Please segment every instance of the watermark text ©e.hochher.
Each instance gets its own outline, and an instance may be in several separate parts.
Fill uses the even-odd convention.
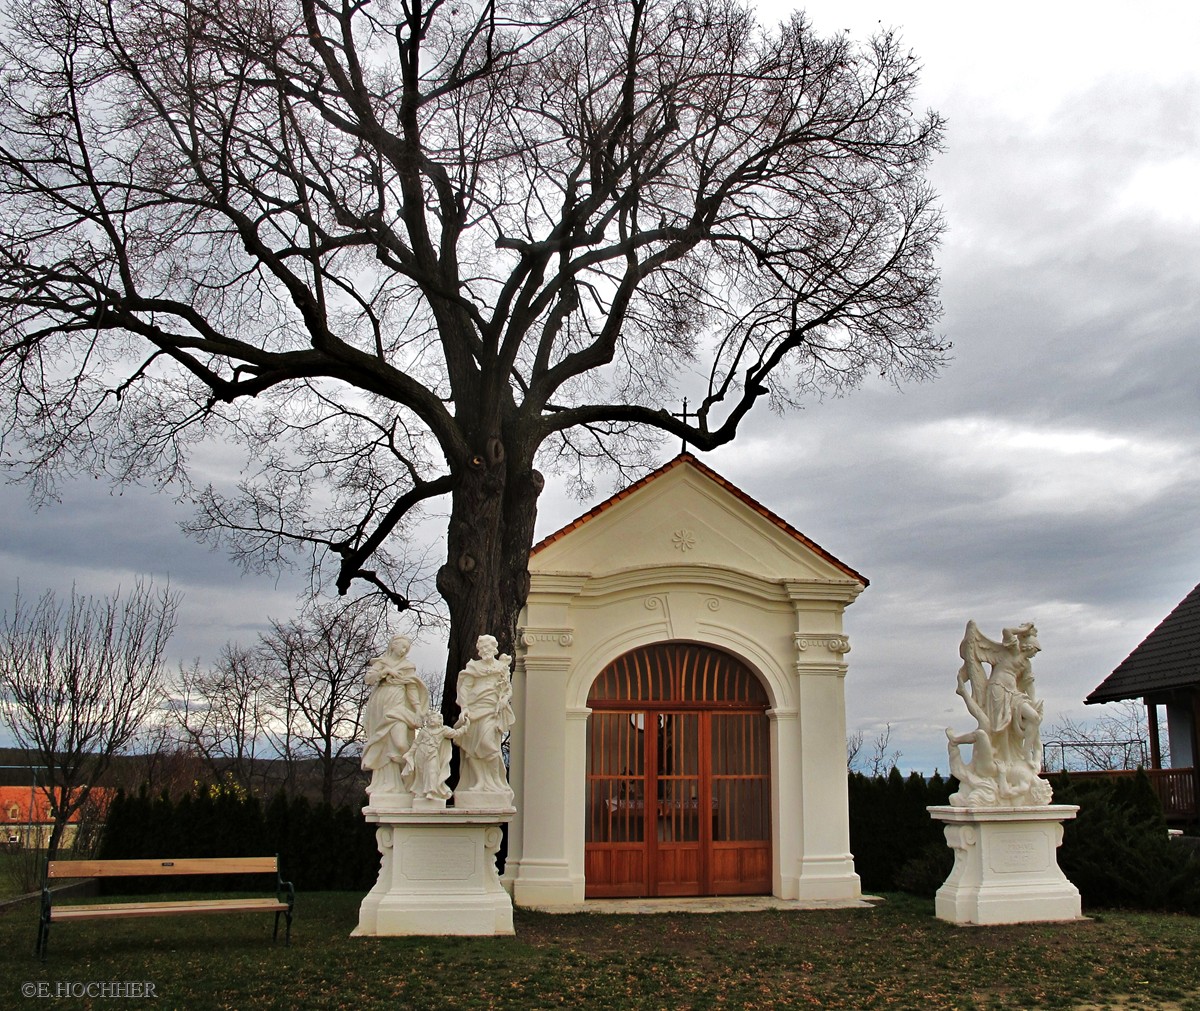
[[[27,998],[68,999],[73,998],[111,999],[132,998],[157,998],[156,983],[142,980],[107,980],[103,981],[67,980],[40,980],[23,982],[20,987],[22,995]]]

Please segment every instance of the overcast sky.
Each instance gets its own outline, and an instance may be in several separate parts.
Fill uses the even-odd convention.
[[[732,448],[703,456],[708,463],[872,581],[846,615],[849,636],[848,723],[871,738],[888,723],[904,769],[946,770],[944,727],[973,725],[954,692],[959,643],[968,618],[994,639],[1004,625],[1035,620],[1044,649],[1034,665],[1048,723],[1097,714],[1081,701],[1200,579],[1200,537],[1194,517],[1200,484],[1198,354],[1200,251],[1200,8],[1190,4],[863,2],[825,1],[806,5],[818,30],[862,35],[893,25],[925,66],[920,101],[948,118],[947,148],[932,170],[949,225],[941,253],[945,334],[954,344],[954,362],[937,381],[905,388],[871,387],[782,419],[759,415]],[[299,583],[243,576],[230,562],[185,538],[176,526],[190,514],[168,498],[79,481],[64,488],[63,504],[32,512],[21,489],[0,488],[0,590],[35,594],[47,586],[103,593],[141,573],[167,578],[186,595],[174,653],[211,659],[227,639],[251,640],[268,616],[290,617]],[[550,486],[542,504],[539,537],[587,507]],[[763,3],[763,20],[781,18],[792,4]],[[663,461],[678,448],[665,441]]]

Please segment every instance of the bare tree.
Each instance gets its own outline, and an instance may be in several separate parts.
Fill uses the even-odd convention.
[[[208,767],[197,749],[181,739],[172,700],[168,699],[161,708],[152,714],[127,749],[129,757],[114,764],[105,777],[105,784],[124,789],[127,794],[136,794],[144,789],[150,797],[165,794],[175,800],[193,791],[197,782],[205,776]],[[168,694],[174,689],[168,685]]]
[[[278,690],[272,678],[273,666],[260,650],[227,642],[213,668],[202,668],[198,661],[179,671],[179,695],[172,709],[183,742],[201,756],[209,774],[219,780],[228,775],[247,792],[255,792],[257,774],[261,774],[260,751],[266,749],[273,724],[277,718]]]
[[[367,695],[364,673],[368,662],[377,652],[384,614],[368,600],[347,605],[313,603],[300,617],[286,623],[272,622],[272,630],[261,637],[263,653],[273,668],[275,699],[276,751],[291,764],[301,760],[314,760],[319,768],[322,799],[332,804],[339,780],[357,773],[357,763],[345,760],[357,757],[363,709]]]
[[[1145,707],[1136,700],[1126,700],[1103,707],[1100,715],[1086,722],[1064,717],[1043,732],[1043,759],[1046,771],[1100,771],[1129,770],[1149,766],[1150,749]]]
[[[47,847],[50,858],[56,853],[70,818],[88,803],[90,793],[115,756],[129,747],[164,697],[164,652],[175,625],[179,596],[166,588],[158,590],[149,582],[138,582],[131,593],[98,598],[80,596],[73,588],[68,601],[60,602],[51,590],[31,606],[18,592],[0,627],[0,685],[3,689],[5,719],[19,745],[34,752],[47,771],[44,787],[55,818]]]
[[[888,722],[871,742],[870,753],[863,752],[865,741],[864,731],[858,730],[847,737],[847,769],[872,777],[882,777],[888,775],[893,768],[897,767],[902,754],[899,749],[894,749],[889,752],[891,731],[891,726]]]
[[[370,0],[348,5],[316,0],[15,0],[0,38],[0,361],[9,465],[50,496],[56,466],[109,472],[115,479],[186,483],[189,451],[204,438],[239,443],[247,455],[238,487],[195,488],[197,534],[223,538],[246,566],[273,566],[300,554],[342,593],[361,581],[402,607],[424,612],[431,590],[403,541],[430,501],[448,496],[448,523],[435,584],[450,614],[447,696],[479,633],[494,632],[510,653],[529,581],[527,564],[544,467],[586,484],[592,463],[642,467],[665,431],[704,451],[729,442],[757,402],[781,410],[877,374],[898,382],[932,375],[943,360],[934,256],[942,221],[923,174],[941,139],[940,117],[911,111],[918,62],[890,32],[863,43],[816,36],[801,13],[769,31],[738,0]],[[672,414],[676,388],[695,397],[694,415]]]

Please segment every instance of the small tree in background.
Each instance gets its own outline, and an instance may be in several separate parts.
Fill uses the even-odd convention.
[[[165,681],[164,652],[175,626],[180,597],[166,588],[156,589],[151,582],[137,581],[133,592],[96,598],[81,596],[73,587],[68,601],[60,602],[51,590],[31,606],[18,592],[0,627],[0,683],[4,697],[4,719],[21,747],[31,750],[46,770],[43,789],[49,801],[54,820],[47,848],[49,858],[57,853],[70,818],[87,805],[91,792],[114,758],[130,746],[163,699]]]
[[[849,735],[847,739],[847,767],[849,771],[860,773],[868,777],[884,777],[897,768],[902,752],[898,749],[892,749],[889,753],[891,730],[891,726],[888,722],[871,742],[869,751],[864,751],[865,735],[861,729]]]
[[[357,764],[344,761],[358,755],[362,715],[368,692],[363,676],[368,662],[378,651],[385,613],[377,600],[367,599],[350,604],[314,603],[298,618],[287,622],[272,621],[271,631],[261,637],[261,651],[272,672],[274,703],[275,751],[289,763],[312,758],[320,769],[322,801],[332,805],[338,780],[357,771]]]
[[[1146,712],[1144,706],[1135,700],[1126,700],[1103,707],[1100,715],[1087,722],[1064,717],[1043,732],[1043,752],[1047,771],[1097,771],[1130,770],[1148,766],[1150,754]],[[1164,764],[1169,764],[1169,754],[1164,744],[1162,753]]]
[[[229,775],[243,789],[253,792],[264,763],[258,762],[278,713],[280,694],[272,678],[273,667],[261,649],[247,648],[234,643],[226,643],[215,666],[206,669],[197,662],[190,667],[180,669],[178,686],[180,694],[173,708],[176,729],[184,745],[195,750],[204,762],[207,775],[216,782]]]
[[[104,780],[105,786],[135,791],[144,786],[154,796],[165,793],[175,798],[192,789],[195,783],[206,776],[205,763],[195,748],[181,741],[173,706],[168,702],[154,712],[130,745],[127,757],[113,763]]]

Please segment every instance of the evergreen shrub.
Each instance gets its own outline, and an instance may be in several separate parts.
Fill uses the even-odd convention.
[[[1079,805],[1077,818],[1064,822],[1064,838],[1058,854],[1060,867],[1080,891],[1084,908],[1122,908],[1200,913],[1200,857],[1193,848],[1169,839],[1161,807],[1147,776],[1140,771],[1137,776],[1106,779],[1072,779],[1068,773],[1053,779],[1054,803]],[[945,841],[942,824],[931,818],[925,808],[947,804],[958,783],[935,776],[928,781],[914,773],[905,780],[895,768],[886,778],[849,774],[850,848],[865,891],[903,891],[931,898],[950,873],[954,854]]]
[[[1136,776],[1108,779],[1074,779],[1066,772],[1052,780],[1055,803],[1079,805],[1077,817],[1064,823],[1064,839],[1059,851],[1059,866],[1080,891],[1084,906],[1122,908],[1200,913],[1200,860],[1192,849],[1169,839],[1160,804],[1146,774],[1139,770]]]
[[[853,771],[849,775],[849,820],[851,849],[864,890],[869,892],[903,890],[902,880],[922,893],[926,890],[918,881],[934,872],[925,867],[938,846],[953,860],[943,835],[942,824],[931,819],[926,807],[947,804],[950,793],[958,784],[936,774],[927,780],[915,771],[906,778],[894,767],[887,777],[869,777]],[[947,863],[942,882],[950,871]]]

